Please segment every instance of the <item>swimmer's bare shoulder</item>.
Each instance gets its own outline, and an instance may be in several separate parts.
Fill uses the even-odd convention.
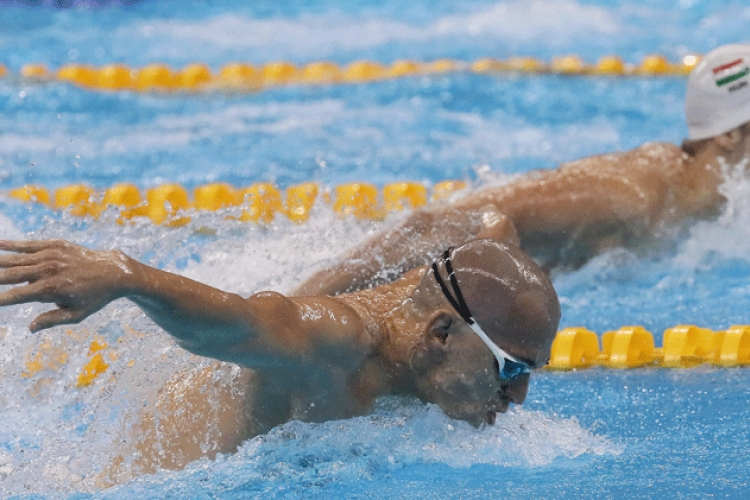
[[[470,197],[457,201],[453,208],[462,211],[474,211],[487,204],[492,204],[511,219],[521,236],[529,233],[558,231],[589,224],[634,218],[640,219],[657,214],[662,208],[667,190],[680,180],[684,167],[684,155],[679,147],[666,143],[647,143],[633,150],[593,156],[566,163],[555,169],[531,172],[505,185],[492,187],[472,193]]]

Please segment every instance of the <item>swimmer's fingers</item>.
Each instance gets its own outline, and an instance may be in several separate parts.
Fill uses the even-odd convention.
[[[33,282],[27,285],[15,287],[2,292],[0,292],[0,306],[4,306],[15,305],[32,302],[56,302],[59,298],[54,291],[47,280]]]
[[[22,241],[0,240],[0,251],[10,252],[8,253],[0,253],[0,268],[6,268],[18,266],[30,266],[46,260],[50,260],[59,259],[62,255],[64,248],[73,246],[69,243],[61,240],[36,240]]]
[[[0,240],[0,250],[19,253],[35,253],[48,248],[64,247],[70,244],[62,240]]]
[[[59,308],[48,311],[39,315],[30,323],[29,328],[32,333],[59,325],[68,324],[74,324],[79,323],[89,316],[90,312],[80,309]]]
[[[41,254],[37,253],[29,254],[21,253],[19,254],[11,253],[0,254],[0,268],[8,268],[18,266],[29,266],[38,263],[41,258]]]
[[[5,285],[18,284],[26,282],[34,282],[41,278],[42,276],[47,275],[51,272],[50,265],[40,264],[34,265],[25,265],[7,268],[0,271],[0,285]]]

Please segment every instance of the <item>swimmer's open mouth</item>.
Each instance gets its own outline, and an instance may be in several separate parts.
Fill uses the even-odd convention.
[[[513,402],[511,398],[507,397],[502,390],[499,390],[486,406],[487,410],[485,416],[485,420],[489,425],[493,425],[497,418],[497,413],[507,413],[511,403]]]

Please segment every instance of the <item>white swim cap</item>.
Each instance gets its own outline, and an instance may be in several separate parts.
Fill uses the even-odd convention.
[[[750,121],[750,44],[731,44],[722,46],[706,54],[689,76],[687,87],[685,110],[689,133],[689,139],[694,140],[703,139],[720,135]]]

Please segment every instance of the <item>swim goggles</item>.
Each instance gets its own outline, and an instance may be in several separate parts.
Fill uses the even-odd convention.
[[[451,249],[447,249],[442,256],[455,297],[451,293],[441,276],[436,261],[431,265],[435,278],[443,293],[455,310],[491,351],[497,361],[498,374],[501,379],[510,380],[518,378],[522,375],[531,372],[531,366],[510,355],[501,349],[491,340],[474,319],[463,297],[453,270],[450,258]]]

